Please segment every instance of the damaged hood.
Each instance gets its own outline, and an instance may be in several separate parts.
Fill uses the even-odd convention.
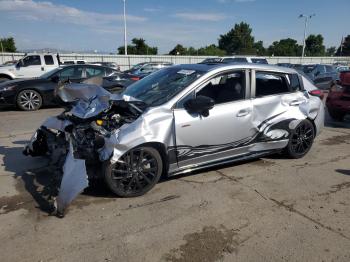
[[[123,101],[130,102],[132,101],[137,102],[141,102],[141,101],[129,96],[127,96],[120,94],[113,94],[109,92],[100,86],[95,84],[91,84],[88,82],[83,83],[79,83],[61,84],[56,88],[55,93],[63,102],[72,104],[72,109],[71,107],[70,113],[76,117],[83,119],[87,119],[96,116],[102,112],[109,109],[111,105],[111,101]]]

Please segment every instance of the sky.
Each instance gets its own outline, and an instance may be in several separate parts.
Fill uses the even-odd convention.
[[[128,43],[133,37],[144,38],[149,45],[157,46],[160,54],[168,53],[177,43],[187,46],[201,47],[211,44],[217,44],[219,36],[226,33],[237,23],[243,21],[250,24],[256,41],[262,40],[266,47],[274,41],[290,37],[296,39],[301,45],[303,37],[304,20],[297,17],[301,14],[309,15],[315,14],[308,26],[307,34],[323,34],[326,46],[339,46],[342,37],[350,34],[348,19],[350,4],[350,0],[201,0],[126,0],[127,20],[127,33]],[[123,9],[123,0],[24,0],[0,0],[0,37],[14,37],[18,50],[49,48],[74,51],[85,51],[96,50],[100,52],[116,52],[117,48],[124,44]]]

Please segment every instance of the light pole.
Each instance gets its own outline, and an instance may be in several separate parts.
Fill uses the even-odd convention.
[[[126,56],[127,54],[127,34],[126,29],[127,31],[126,26],[126,0],[123,0],[123,4],[124,16],[124,52]]]
[[[309,15],[307,16],[303,14],[301,14],[300,13],[299,18],[305,18],[304,32],[303,45],[302,53],[302,57],[303,59],[305,54],[306,38],[306,33],[308,21],[310,19],[314,16],[315,16],[315,14]]]

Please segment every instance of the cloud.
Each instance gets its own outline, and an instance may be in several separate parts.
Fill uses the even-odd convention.
[[[158,12],[162,10],[161,8],[144,8],[143,10],[146,12],[155,13],[153,12]]]
[[[186,20],[197,21],[205,21],[214,22],[223,20],[227,18],[227,16],[221,13],[196,13],[185,12],[181,13],[176,13],[173,15],[171,16],[178,18]]]
[[[122,14],[109,14],[85,11],[76,8],[63,5],[57,5],[51,2],[45,2],[41,1],[36,2],[32,0],[3,0],[0,4],[0,13],[5,12],[8,14],[12,14],[15,18],[20,20],[43,21],[49,21],[57,23],[66,23],[78,25],[92,26],[109,24],[124,20]],[[142,22],[148,19],[147,18],[138,16],[128,15],[127,18],[128,22]]]

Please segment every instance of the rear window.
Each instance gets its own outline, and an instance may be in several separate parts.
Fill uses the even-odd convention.
[[[289,92],[289,86],[286,77],[282,74],[273,73],[265,72],[256,72],[256,97],[262,97],[264,96],[280,94]]]
[[[53,65],[54,63],[53,57],[50,55],[46,55],[44,56],[45,64],[48,65]]]
[[[77,61],[77,64],[85,64],[85,61]]]
[[[296,74],[291,74],[287,76],[289,77],[288,78],[290,83],[289,86],[290,84],[290,89],[293,91],[297,91],[302,90],[299,79],[299,76]]]
[[[251,59],[252,63],[259,64],[268,64],[267,60],[266,59],[258,58],[253,58]]]

